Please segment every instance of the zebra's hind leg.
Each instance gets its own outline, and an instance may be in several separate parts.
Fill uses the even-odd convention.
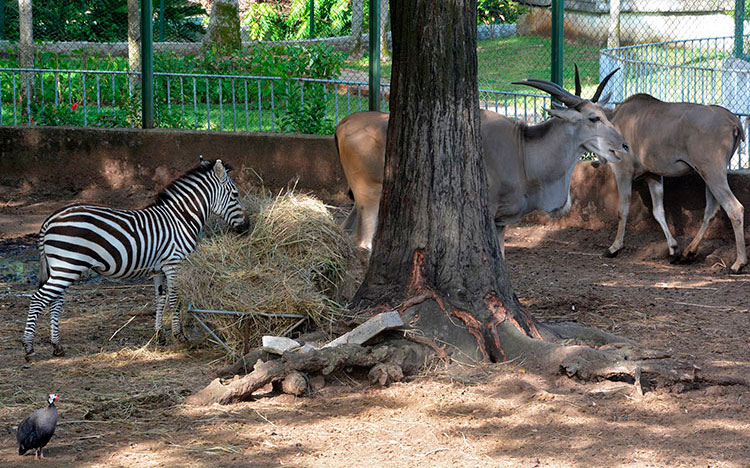
[[[50,330],[51,342],[53,346],[53,356],[64,356],[65,352],[63,347],[60,343],[59,332],[59,318],[62,308],[64,297],[64,291],[53,301],[50,307]]]
[[[53,301],[56,301],[59,296],[61,296],[64,289],[53,288],[47,283],[40,287],[38,291],[31,297],[30,305],[25,328],[23,342],[26,360],[30,362],[35,355],[33,344],[39,314]]]

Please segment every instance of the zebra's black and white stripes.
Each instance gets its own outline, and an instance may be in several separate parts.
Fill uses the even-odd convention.
[[[219,159],[214,162],[204,161],[196,168],[174,181],[158,195],[157,200],[149,207],[139,210],[123,210],[93,205],[72,205],[53,214],[43,223],[40,234],[40,287],[32,297],[24,334],[24,347],[27,358],[34,354],[33,341],[39,313],[49,306],[51,337],[55,355],[64,355],[64,350],[60,343],[58,323],[66,289],[84,273],[90,269],[106,277],[124,278],[155,274],[156,302],[156,333],[160,332],[164,307],[175,309],[177,299],[175,280],[181,261],[195,249],[202,229],[209,215],[214,212],[235,228],[240,228],[247,223],[247,216],[240,203],[238,190],[228,173],[228,168]],[[172,324],[173,335],[183,338],[178,313],[174,313]]]

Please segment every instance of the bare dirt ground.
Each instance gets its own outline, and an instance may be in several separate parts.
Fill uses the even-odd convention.
[[[312,397],[269,396],[231,406],[187,407],[182,400],[211,381],[215,370],[223,365],[220,352],[209,344],[193,349],[152,346],[151,285],[145,282],[90,281],[70,288],[60,329],[68,356],[52,359],[48,338],[48,318],[42,315],[37,336],[38,363],[26,367],[20,343],[30,294],[34,291],[36,252],[33,236],[9,241],[15,235],[5,230],[6,241],[0,245],[0,363],[0,466],[36,466],[32,456],[18,457],[13,429],[27,413],[44,404],[48,391],[60,391],[60,423],[47,451],[47,467],[210,467],[253,466],[326,467],[454,467],[750,467],[750,388],[737,386],[711,387],[679,392],[658,390],[639,396],[630,384],[617,382],[581,383],[559,375],[541,375],[521,362],[427,372],[387,388],[373,388],[355,374],[330,377],[325,388]],[[627,233],[626,243],[630,245],[617,259],[601,258],[613,232],[525,225],[511,228],[506,236],[507,262],[517,294],[532,313],[545,320],[571,320],[617,333],[696,364],[705,371],[745,376],[750,375],[750,276],[728,276],[720,267],[734,258],[731,247],[714,240],[702,246],[703,259],[692,265],[668,265],[663,240],[659,233]],[[34,225],[18,217],[16,226]]]

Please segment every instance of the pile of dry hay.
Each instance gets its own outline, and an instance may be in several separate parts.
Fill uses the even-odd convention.
[[[249,234],[239,235],[214,227],[210,228],[196,250],[184,263],[177,283],[181,302],[203,309],[231,310],[249,313],[243,317],[210,314],[207,318],[209,327],[236,353],[244,352],[248,346],[258,346],[263,335],[282,335],[301,322],[298,318],[272,318],[257,314],[297,314],[305,316],[320,329],[328,331],[334,322],[351,317],[344,304],[349,298],[344,291],[353,291],[352,285],[361,282],[361,272],[353,245],[337,224],[326,205],[313,197],[291,191],[274,197],[247,195],[242,203],[254,219],[254,226]]]

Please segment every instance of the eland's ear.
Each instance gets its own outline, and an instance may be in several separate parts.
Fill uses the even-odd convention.
[[[559,118],[568,121],[573,122],[578,121],[582,119],[582,114],[577,110],[569,108],[557,109],[559,108],[553,108],[551,109],[546,109],[550,116]]]
[[[227,175],[226,169],[225,168],[221,160],[217,159],[214,165],[214,172],[217,178],[222,181],[226,179]]]
[[[608,92],[608,93],[598,100],[597,104],[598,104],[603,107],[607,105],[612,96],[611,92]]]

